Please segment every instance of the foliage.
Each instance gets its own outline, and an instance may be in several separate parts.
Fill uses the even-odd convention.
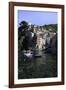
[[[51,24],[47,25],[43,25],[43,28],[47,30],[51,30],[50,29],[54,31],[55,32],[57,32],[57,24]]]

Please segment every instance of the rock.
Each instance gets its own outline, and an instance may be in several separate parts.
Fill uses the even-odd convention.
[[[46,45],[45,51],[46,53],[50,53],[56,55],[57,55],[57,34],[55,35],[51,38],[50,43]]]
[[[57,55],[57,33],[56,35],[54,35],[53,39],[52,37],[51,48],[51,53]]]

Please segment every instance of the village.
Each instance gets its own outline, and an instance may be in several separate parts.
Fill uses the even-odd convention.
[[[24,30],[24,32],[22,32],[23,33],[25,32],[25,36],[27,36],[28,40],[26,39],[26,37],[25,37],[25,39],[22,38],[20,41],[21,44],[22,46],[22,43],[24,41],[24,47],[26,45],[27,48],[33,48],[34,49],[34,48],[39,50],[45,50],[46,52],[51,52],[52,54],[56,54],[56,50],[57,50],[57,32],[54,31],[52,28],[49,28],[49,30],[47,30],[46,28],[44,28],[37,25],[32,25],[31,23],[28,23],[28,29],[27,30]],[[25,50],[26,48],[23,47]],[[25,42],[28,42],[25,44]],[[25,40],[27,40],[25,41]],[[22,36],[21,37],[22,37]],[[22,39],[23,39],[23,40]],[[27,44],[28,43],[28,44]]]
[[[54,41],[54,38],[57,34],[57,32],[54,32],[50,27],[49,30],[47,30],[42,27],[41,27],[34,25],[32,29],[33,29],[33,34],[34,32],[37,36],[37,41],[36,46],[37,46],[39,50],[46,49],[48,45],[49,46],[51,43],[52,38]],[[29,25],[30,30],[31,29],[31,25]],[[55,44],[55,43],[54,42],[54,44]]]

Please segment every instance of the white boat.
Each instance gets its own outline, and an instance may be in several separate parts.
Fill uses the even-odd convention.
[[[24,51],[24,55],[29,58],[31,58],[33,55],[32,51],[28,50],[26,51]]]

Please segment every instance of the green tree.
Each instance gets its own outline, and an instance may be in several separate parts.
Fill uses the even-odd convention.
[[[22,29],[26,30],[24,29],[28,29],[28,22],[24,21],[23,20],[20,24],[21,28],[22,26]]]

